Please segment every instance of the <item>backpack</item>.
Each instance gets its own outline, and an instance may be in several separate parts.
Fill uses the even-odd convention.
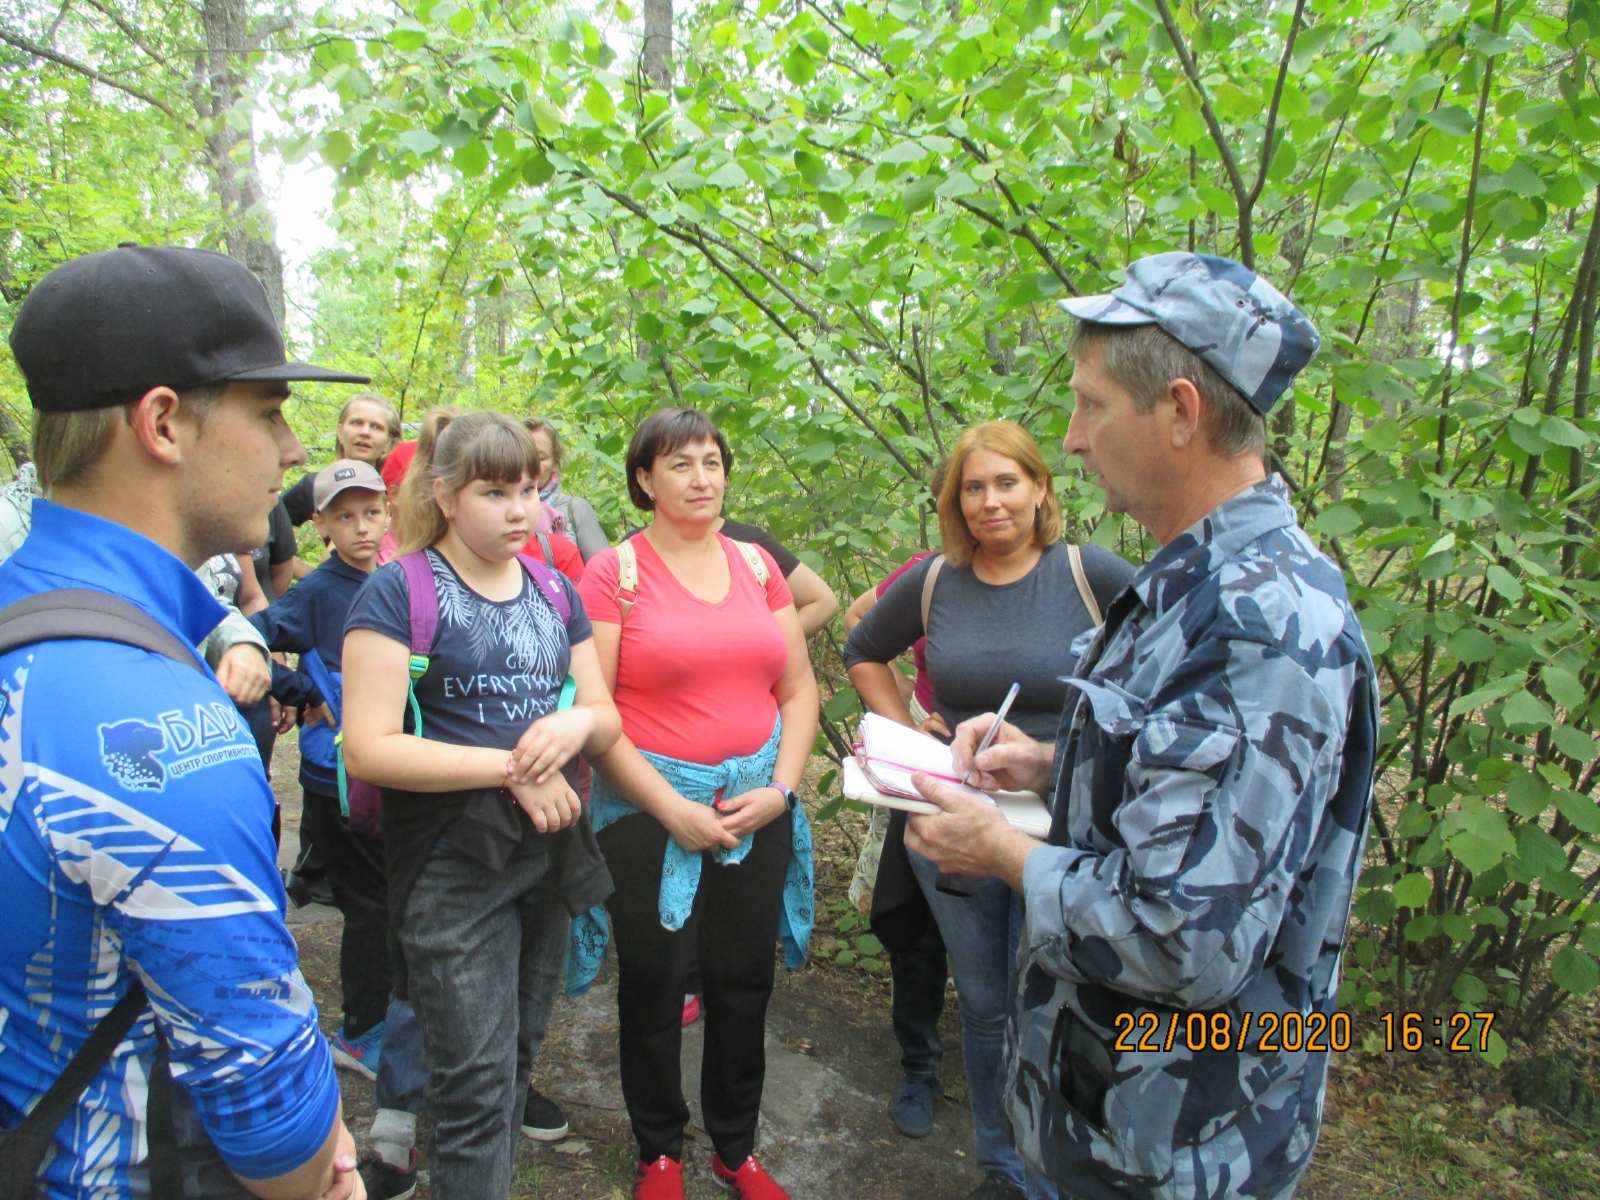
[[[619,565],[619,571],[616,595],[620,613],[624,621],[637,600],[638,571],[637,554],[630,538],[624,540],[616,547]],[[752,543],[731,539],[727,539],[736,547],[758,584],[764,589],[770,578],[770,574],[765,561]]]
[[[1104,618],[1099,604],[1088,581],[1083,563],[1081,548],[1077,544],[1067,543],[1067,552],[1075,583],[1081,600],[1093,624],[1097,626],[1103,624]],[[944,554],[935,554],[930,562],[923,581],[920,604],[923,632],[926,637],[935,583],[945,561]]]
[[[368,782],[348,776],[344,765],[342,715],[342,673],[333,673],[318,652],[313,649],[300,654],[300,667],[311,678],[333,718],[334,728],[331,739],[315,739],[315,749],[308,744],[313,727],[309,724],[301,728],[301,753],[325,768],[331,766],[336,772],[341,813],[355,832],[371,837],[380,836],[378,817],[381,801],[378,789]],[[332,761],[319,761],[322,753],[331,753]]]
[[[113,595],[88,589],[57,589],[20,600],[0,610],[0,653],[42,641],[80,639],[122,643],[181,662],[204,674],[195,652],[141,609]],[[37,1193],[37,1177],[51,1146],[54,1134],[96,1074],[103,1068],[149,1002],[141,982],[136,979],[129,990],[94,1028],[51,1087],[16,1128],[0,1131],[0,1200],[31,1200]],[[152,1195],[177,1197],[183,1195],[170,1107],[170,1076],[163,1087],[152,1078],[147,1109],[149,1158]],[[158,1072],[165,1066],[164,1045],[158,1056]]]
[[[423,737],[423,719],[414,684],[428,672],[429,658],[437,636],[439,619],[437,584],[425,550],[419,550],[396,558],[406,578],[410,612],[410,656],[408,667],[407,703],[412,717],[412,734]],[[349,777],[345,768],[342,729],[335,737],[336,763],[341,809],[353,830],[373,837],[381,834],[381,791],[375,785]],[[572,614],[571,600],[555,568],[519,552],[517,560],[565,626]],[[576,682],[570,674],[563,684],[558,708],[568,708],[575,698]],[[550,556],[549,540],[540,533],[541,548]],[[328,700],[329,694],[318,680],[318,688]],[[309,656],[302,655],[303,667]]]

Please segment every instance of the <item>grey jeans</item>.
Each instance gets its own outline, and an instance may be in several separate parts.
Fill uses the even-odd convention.
[[[440,838],[408,898],[399,935],[408,970],[410,998],[422,1027],[429,1069],[428,1100],[434,1119],[436,1145],[431,1164],[432,1195],[438,1200],[504,1200],[510,1189],[526,1088],[564,966],[570,920],[557,894],[544,839],[530,832],[498,872],[456,848],[449,829]]]

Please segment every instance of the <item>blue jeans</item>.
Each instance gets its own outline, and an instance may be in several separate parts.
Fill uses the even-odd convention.
[[[498,872],[455,848],[452,830],[445,830],[408,897],[400,931],[412,1002],[421,1025],[429,1070],[427,1098],[434,1120],[436,1144],[430,1168],[435,1200],[481,1200],[509,1195],[526,1088],[564,962],[569,926],[543,838],[529,832]]]
[[[423,1101],[428,1075],[422,1028],[412,1004],[391,994],[385,1016],[374,1100],[376,1108],[418,1113]]]
[[[960,1000],[961,1036],[971,1115],[975,1136],[977,1165],[986,1174],[1000,1174],[1021,1188],[1023,1181],[1023,1164],[1015,1149],[1010,1126],[1002,1104],[1005,1027],[1013,991],[1014,966],[1021,921],[1020,902],[1007,884],[992,878],[977,880],[972,897],[951,896],[936,890],[937,868],[926,858],[908,849],[911,866],[941,932]]]

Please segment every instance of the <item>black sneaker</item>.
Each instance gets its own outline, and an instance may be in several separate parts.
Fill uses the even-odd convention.
[[[539,1142],[556,1142],[567,1136],[570,1128],[563,1110],[553,1101],[538,1091],[530,1084],[526,1096],[521,1128],[523,1136]]]
[[[390,1164],[370,1150],[362,1152],[358,1162],[358,1172],[365,1187],[368,1200],[406,1200],[414,1194],[417,1185],[416,1152],[412,1149],[408,1167],[403,1169]]]
[[[292,870],[283,873],[285,890],[289,898],[299,909],[315,903],[330,907],[335,907],[331,886],[324,875],[306,876]]]
[[[297,908],[306,907],[312,903],[309,886],[294,871],[281,871],[286,894],[292,905]]]

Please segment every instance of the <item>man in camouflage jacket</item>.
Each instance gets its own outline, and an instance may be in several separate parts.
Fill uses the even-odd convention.
[[[1370,812],[1377,735],[1374,666],[1339,572],[1299,528],[1283,481],[1265,471],[1265,415],[1318,346],[1314,328],[1272,285],[1232,261],[1176,252],[1136,261],[1115,293],[1063,302],[1081,322],[1074,340],[1076,404],[1065,443],[1105,488],[1108,509],[1134,516],[1162,545],[1085,641],[1055,745],[1036,743],[1008,727],[977,762],[979,785],[1050,788],[1054,823],[1044,846],[1012,829],[995,811],[931,780],[921,787],[945,812],[911,820],[907,843],[949,871],[1002,876],[1025,897],[1018,991],[1008,1048],[1007,1106],[1035,1195],[1046,1179],[1072,1197],[1289,1197],[1307,1166],[1320,1122],[1330,1047],[1344,1040],[1334,1013],[1341,946]],[[964,769],[990,719],[981,716],[957,730],[956,763]]]

